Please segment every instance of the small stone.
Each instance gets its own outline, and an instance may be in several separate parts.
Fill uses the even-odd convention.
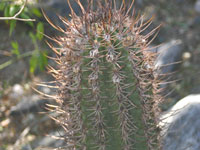
[[[194,8],[196,12],[200,13],[200,0],[197,0],[195,4]]]
[[[175,71],[178,65],[181,60],[182,55],[183,51],[183,47],[182,42],[181,40],[173,40],[169,42],[164,44],[157,48],[152,50],[153,51],[158,52],[158,57],[155,63],[155,66],[158,70],[158,72],[163,74],[165,73],[169,73]]]
[[[6,119],[0,122],[0,126],[3,127],[7,127],[10,123],[10,119],[8,119],[10,118]]]
[[[187,60],[191,58],[191,53],[189,52],[184,52],[182,56],[183,60]]]
[[[12,106],[10,110],[10,116],[15,117],[15,116],[19,116],[32,113],[36,113],[42,110],[46,110],[44,108],[47,103],[49,103],[49,101],[41,99],[39,95],[30,95],[32,96],[27,96],[23,98],[22,99],[16,106]]]
[[[19,84],[15,84],[12,89],[12,92],[10,96],[12,96],[10,97],[16,99],[20,97],[24,94],[24,90],[22,86]]]

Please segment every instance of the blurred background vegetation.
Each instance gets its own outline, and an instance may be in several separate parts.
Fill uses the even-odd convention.
[[[36,87],[44,93],[53,95],[55,91],[51,90],[47,87],[38,87],[35,83],[42,82],[53,81],[52,77],[47,74],[46,66],[49,64],[53,66],[55,65],[47,56],[55,56],[44,41],[49,39],[43,35],[45,34],[51,37],[61,35],[57,31],[52,28],[45,20],[41,11],[41,7],[52,21],[57,25],[64,27],[58,19],[57,14],[68,17],[70,11],[66,0],[28,0],[25,7],[18,17],[24,19],[35,19],[35,21],[3,20],[0,19],[0,150],[13,150],[17,149],[29,150],[36,149],[40,146],[44,146],[57,147],[62,144],[45,136],[48,134],[58,134],[62,132],[50,118],[46,114],[40,113],[45,111],[44,107],[46,103],[54,103],[50,100],[46,100],[37,93],[30,87]],[[200,51],[200,7],[197,0],[135,0],[135,7],[137,11],[149,18],[154,15],[154,22],[150,28],[156,27],[157,25],[162,24],[160,31],[156,39],[154,40],[153,45],[164,43],[177,39],[182,41],[182,49],[181,54],[182,58],[182,62],[179,66],[175,75],[175,79],[180,79],[180,81],[170,84],[170,88],[174,91],[167,96],[162,108],[166,110],[184,96],[194,93],[200,93],[200,78],[199,73],[200,61],[199,57]],[[11,17],[19,11],[25,1],[19,0],[0,0],[0,17]],[[73,6],[78,14],[80,8],[71,0]],[[52,113],[48,113],[48,115],[57,115]]]

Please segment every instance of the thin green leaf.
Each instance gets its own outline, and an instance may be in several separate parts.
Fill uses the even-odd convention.
[[[42,15],[40,11],[36,8],[32,8],[32,10],[31,10],[34,15],[38,17],[42,17]]]
[[[18,42],[13,42],[12,40],[11,44],[13,49],[18,49],[19,47]]]
[[[4,17],[9,17],[9,6],[7,6],[9,5],[5,6],[4,13]],[[9,21],[7,20],[5,20],[5,21],[7,25]]]
[[[16,25],[16,20],[11,20],[10,23],[9,35],[10,37]]]
[[[12,48],[12,53],[18,56],[19,57],[20,56],[19,47],[18,43],[16,42],[11,42],[12,47],[13,49]]]
[[[10,17],[9,14],[9,6],[6,6],[4,10],[4,17]]]
[[[31,57],[29,62],[30,70],[29,69],[30,73],[34,73],[37,67],[38,63],[37,53],[33,53],[32,57]]]
[[[23,11],[25,13],[29,13],[30,11],[30,9],[26,7],[25,7]]]
[[[48,63],[48,60],[46,56],[47,52],[43,51],[44,52],[40,52],[39,59],[39,67],[41,71],[43,71]]]
[[[4,4],[6,3],[1,2],[0,5],[0,11],[3,11],[6,5]]]
[[[29,36],[31,37],[33,43],[36,43],[36,36],[31,32],[29,32]]]
[[[41,22],[40,21],[37,25],[37,32],[36,37],[40,40],[42,40],[43,39],[44,27],[43,23]]]
[[[15,5],[11,5],[9,9],[9,16],[13,16],[19,11],[19,7]]]
[[[20,55],[20,53],[18,49],[13,49],[12,52],[13,54],[17,55],[18,58]]]

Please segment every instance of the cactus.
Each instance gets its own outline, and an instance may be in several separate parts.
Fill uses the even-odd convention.
[[[128,7],[123,0],[120,7],[117,8],[115,0],[96,1],[88,0],[88,5],[85,9],[79,0],[75,0],[80,7],[82,15],[78,16],[74,11],[69,0],[68,1],[71,11],[71,21],[64,17],[60,17],[67,29],[63,29],[53,24],[45,14],[45,17],[52,26],[63,33],[62,37],[52,38],[61,48],[57,48],[50,44],[49,45],[57,55],[55,59],[58,69],[49,66],[49,71],[55,78],[57,90],[57,94],[55,98],[59,105],[53,108],[61,115],[57,118],[53,118],[64,128],[66,134],[61,136],[66,142],[66,146],[62,149],[77,150],[156,150],[161,149],[159,130],[157,126],[159,111],[159,105],[162,99],[159,93],[159,85],[161,81],[156,77],[154,63],[157,55],[148,49],[149,45],[156,35],[158,27],[145,35],[143,33],[151,23],[152,19],[145,21],[143,16],[136,16],[133,8],[133,0]],[[93,8],[97,5],[97,9]]]

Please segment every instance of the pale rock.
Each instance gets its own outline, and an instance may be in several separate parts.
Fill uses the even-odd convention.
[[[159,125],[162,130],[162,134],[163,140],[162,139],[163,145],[163,150],[200,150],[200,94],[195,94],[197,95],[190,95],[182,99],[175,104],[171,109],[164,113],[161,117],[161,121]]]
[[[200,13],[200,0],[197,0],[195,4],[194,8],[196,12]]]
[[[10,112],[10,116],[14,117],[19,116],[20,116],[31,113],[37,113],[41,111],[44,111],[45,109],[46,104],[51,103],[47,100],[41,99],[39,95],[32,95],[24,97],[23,97],[21,101],[16,105],[11,107]]]
[[[162,44],[161,46],[152,50],[158,53],[158,55],[157,59],[155,63],[155,67],[159,70],[160,73],[169,73],[175,71],[177,67],[180,63],[183,51],[183,45],[181,40],[171,40],[170,42]]]

